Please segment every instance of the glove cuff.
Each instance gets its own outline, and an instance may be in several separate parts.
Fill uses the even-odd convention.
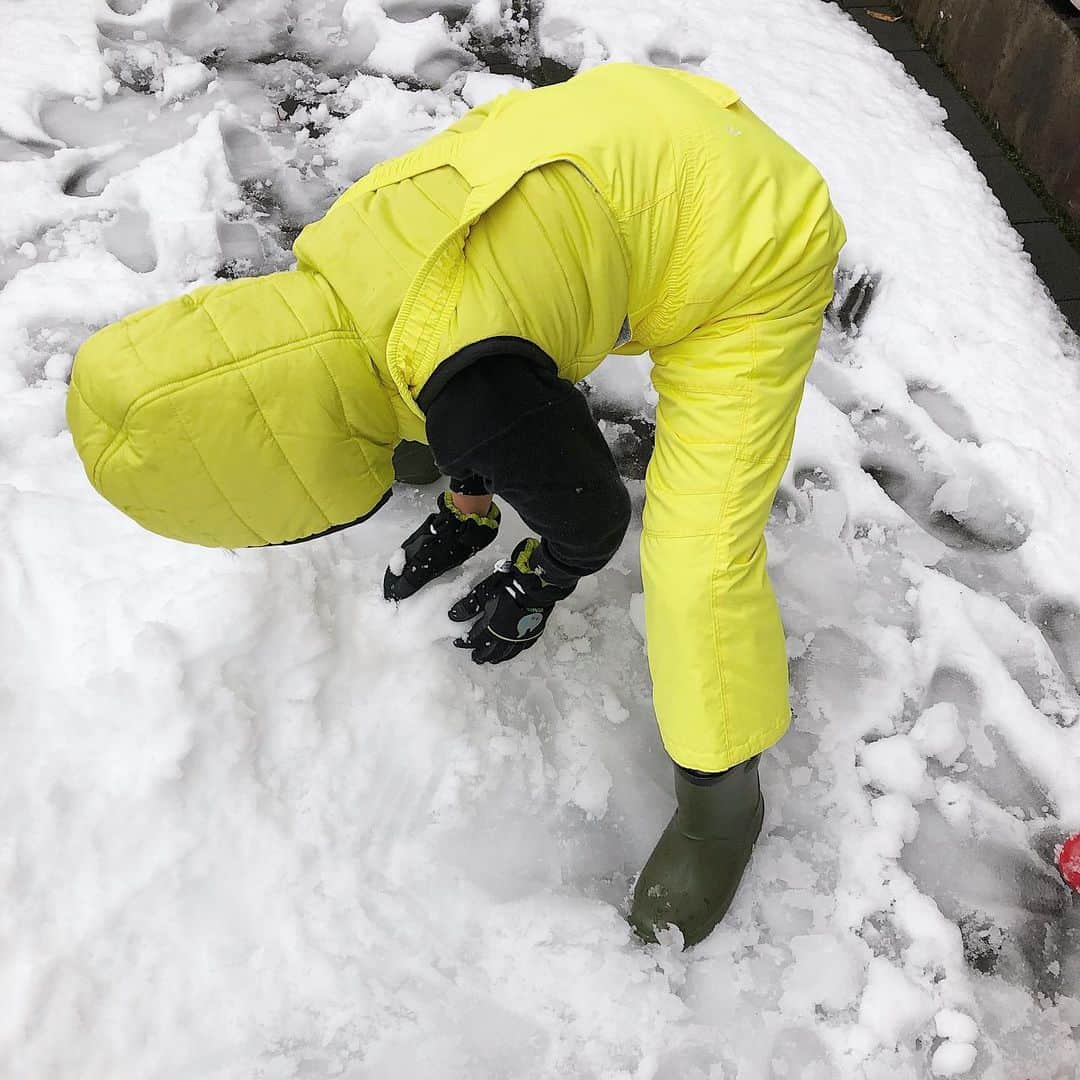
[[[528,537],[516,546],[511,556],[511,564],[517,581],[522,585],[529,602],[542,603],[554,603],[570,595],[576,587],[579,577],[553,566],[545,554],[542,541],[534,537]]]
[[[487,515],[480,515],[473,513],[466,514],[458,508],[454,502],[452,491],[446,490],[441,493],[438,501],[439,511],[449,515],[461,523],[473,522],[481,526],[497,530],[501,519],[501,513],[497,504],[493,500]]]

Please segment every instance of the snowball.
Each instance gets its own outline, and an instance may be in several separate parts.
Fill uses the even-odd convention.
[[[862,748],[860,755],[860,764],[869,782],[886,792],[899,792],[913,801],[920,801],[932,795],[932,787],[926,775],[925,759],[915,741],[908,735],[899,734],[878,740]]]
[[[70,353],[55,353],[48,358],[44,366],[44,374],[48,379],[62,380],[67,378],[70,372],[73,358]]]
[[[935,1015],[935,1025],[938,1035],[943,1038],[963,1042],[974,1042],[978,1034],[978,1028],[974,1020],[965,1013],[952,1009],[943,1009]]]
[[[974,1063],[976,1056],[976,1048],[971,1044],[960,1042],[947,1041],[937,1048],[932,1057],[931,1068],[934,1075],[948,1077],[961,1075],[969,1071]]]
[[[950,766],[955,763],[967,745],[959,724],[959,714],[956,706],[950,702],[941,702],[924,711],[912,727],[910,735],[924,755],[935,757],[942,765]]]

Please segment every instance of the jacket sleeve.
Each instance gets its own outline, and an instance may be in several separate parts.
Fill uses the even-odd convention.
[[[677,343],[652,349],[654,385],[659,394],[655,448],[647,471],[641,554],[648,653],[658,725],[668,754],[681,766],[712,772],[725,770],[776,743],[790,722],[785,635],[766,567],[765,525],[790,454],[797,413],[831,288],[831,277],[825,275],[805,288],[799,305],[707,324]]]
[[[503,498],[542,540],[541,554],[548,577],[561,584],[598,571],[612,558],[624,537],[630,518],[629,498],[609,448],[590,413],[583,395],[573,384],[559,377],[552,361],[549,367],[524,356],[494,354],[482,356],[454,374],[426,406],[428,440],[441,470],[456,478],[469,474],[482,478],[485,488]]]

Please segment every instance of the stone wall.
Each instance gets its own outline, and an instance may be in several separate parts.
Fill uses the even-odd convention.
[[[1026,165],[1039,176],[1076,225],[1080,226],[1080,15],[1064,0],[898,0],[922,40],[928,41],[967,92],[995,119],[1005,137],[1015,146]]]

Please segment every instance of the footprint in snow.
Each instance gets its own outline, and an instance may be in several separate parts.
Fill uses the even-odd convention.
[[[473,4],[467,0],[383,0],[381,5],[384,12],[393,20],[404,23],[416,22],[428,18],[434,14],[442,14],[450,24],[465,19]]]
[[[1032,612],[1032,619],[1045,638],[1064,675],[1068,678],[1076,691],[1080,694],[1080,611],[1072,605],[1044,598],[1036,604]]]
[[[826,321],[852,338],[858,335],[869,312],[881,279],[881,274],[840,266],[835,274],[835,294],[825,314]]]
[[[150,234],[150,217],[142,208],[121,207],[117,210],[113,219],[104,231],[103,237],[106,248],[114,257],[137,273],[150,273],[156,268],[158,260],[156,249]]]
[[[1030,528],[1021,511],[1012,505],[1008,493],[995,487],[992,478],[967,478],[956,495],[942,495],[956,485],[921,458],[914,447],[915,436],[896,417],[884,412],[856,410],[850,418],[864,445],[863,468],[886,494],[927,532],[950,547],[962,550],[1010,551],[1020,546],[1028,536]]]
[[[950,396],[938,388],[926,384],[913,383],[907,388],[911,400],[925,411],[938,427],[958,441],[980,445],[980,441],[974,431],[972,423],[965,409]]]

